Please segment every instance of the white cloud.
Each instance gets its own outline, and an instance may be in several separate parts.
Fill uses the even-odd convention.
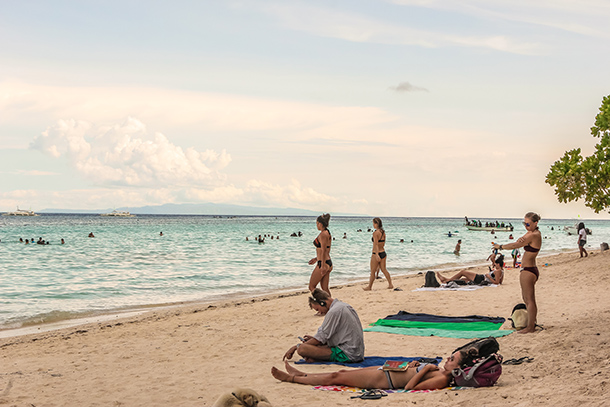
[[[176,185],[189,185],[210,186],[222,183],[226,177],[218,172],[229,164],[231,157],[224,150],[220,153],[212,150],[200,152],[190,147],[185,149],[172,143],[161,133],[149,135],[144,124],[137,119],[129,118],[122,124],[98,126],[88,122],[72,120],[60,120],[33,140],[30,147],[48,154],[56,158],[65,157],[69,162],[82,176],[98,185],[134,186],[141,187]]]
[[[491,49],[499,51],[520,54],[536,54],[540,48],[539,44],[523,40],[517,40],[510,37],[499,35],[483,35],[475,36],[424,30],[380,20],[353,13],[326,8],[307,5],[279,3],[262,7],[262,10],[278,19],[283,28],[305,32],[322,37],[335,38],[353,42],[407,45],[412,45],[430,48],[453,46],[459,46]]]
[[[466,0],[458,2],[447,0],[385,0],[391,3],[408,6],[422,7],[442,10],[446,10],[469,15],[484,19],[512,21],[553,28],[559,30],[566,31],[597,38],[610,39],[610,33],[607,29],[607,22],[610,17],[610,3],[604,0],[560,1],[552,0],[540,0],[536,1],[522,0]]]
[[[89,87],[47,86],[17,82],[2,82],[0,86],[0,123],[24,123],[34,117],[46,116],[51,120],[76,117],[81,120],[96,123],[116,121],[127,116],[136,117],[145,122],[168,126],[184,125],[198,127],[210,132],[231,131],[251,131],[297,129],[305,129],[337,122],[351,122],[354,127],[386,122],[394,118],[377,107],[338,106],[250,97],[237,95],[203,92],[192,92],[159,88],[133,87]]]

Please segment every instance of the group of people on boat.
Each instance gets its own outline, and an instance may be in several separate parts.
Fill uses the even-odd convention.
[[[481,227],[504,228],[510,228],[511,232],[513,229],[513,225],[509,221],[509,223],[494,221],[488,222],[490,221],[488,221],[484,223],[479,220],[469,220],[468,217],[465,217],[465,224],[468,226]]]

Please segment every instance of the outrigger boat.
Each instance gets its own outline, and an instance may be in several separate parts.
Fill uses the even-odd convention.
[[[497,222],[486,222],[484,223],[480,221],[471,221],[465,216],[465,222],[464,226],[466,226],[468,230],[479,231],[487,231],[492,232],[490,231],[512,232],[514,229],[513,225],[509,223],[508,225],[503,223],[501,224]]]
[[[497,227],[481,226],[482,227],[470,225],[464,225],[466,226],[468,230],[479,231],[493,231],[512,232],[514,229],[514,227],[510,226],[501,227]]]

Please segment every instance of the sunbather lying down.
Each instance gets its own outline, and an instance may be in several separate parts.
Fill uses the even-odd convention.
[[[463,356],[460,352],[456,352],[447,359],[445,365],[440,368],[433,364],[427,364],[414,361],[410,362],[406,371],[386,371],[379,367],[373,367],[345,370],[329,373],[322,373],[310,374],[296,369],[286,361],[285,366],[287,372],[283,372],[274,366],[271,371],[272,375],[280,381],[291,382],[309,385],[342,385],[370,389],[396,389],[415,390],[438,389],[448,387],[453,379],[451,372],[460,366]]]

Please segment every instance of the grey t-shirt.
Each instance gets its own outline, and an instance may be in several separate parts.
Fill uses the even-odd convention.
[[[337,347],[342,350],[351,361],[358,362],[364,360],[364,343],[362,326],[356,311],[349,305],[334,298],[322,324],[313,338],[330,347]]]

